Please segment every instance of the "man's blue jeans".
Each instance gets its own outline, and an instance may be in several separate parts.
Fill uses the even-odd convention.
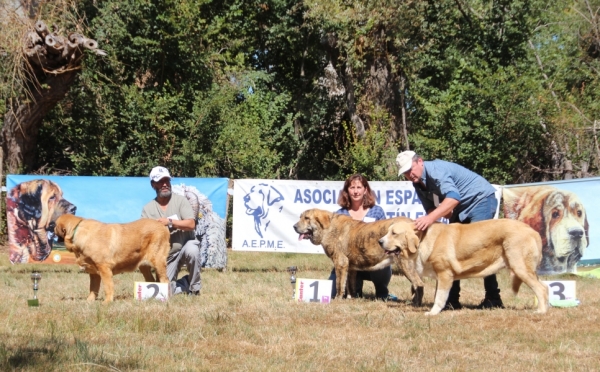
[[[466,224],[469,223],[486,220],[493,219],[498,205],[498,200],[496,199],[494,193],[480,202],[471,212],[464,221],[460,221],[457,216],[453,216],[450,222],[458,222]],[[484,278],[485,299],[493,301],[500,301],[500,292],[495,274],[493,274]],[[455,303],[459,302],[460,284],[460,280],[455,280],[449,294],[447,303]]]

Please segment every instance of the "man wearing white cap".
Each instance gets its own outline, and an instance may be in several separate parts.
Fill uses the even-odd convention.
[[[171,282],[171,287],[173,294],[184,293],[198,295],[201,288],[200,274],[201,266],[199,241],[195,237],[195,216],[189,201],[183,196],[172,193],[169,172],[165,167],[157,166],[152,169],[150,175],[151,185],[157,197],[144,206],[142,213],[142,218],[149,218],[157,220],[168,228],[171,234],[170,240],[171,248],[167,260],[167,274]],[[189,274],[177,280],[179,271],[185,263]]]
[[[412,181],[416,192],[427,214],[415,220],[415,228],[423,231],[437,220],[443,217],[449,218],[451,222],[470,223],[494,218],[498,202],[495,196],[495,189],[489,182],[479,175],[457,164],[441,160],[425,161],[413,151],[405,151],[397,155],[396,161],[399,168],[398,176],[403,175],[408,180]],[[477,308],[481,309],[498,308],[504,308],[501,298],[496,276],[492,275],[484,278],[485,298]],[[456,280],[453,284],[444,310],[455,310],[463,308],[459,301],[460,293],[460,281]]]

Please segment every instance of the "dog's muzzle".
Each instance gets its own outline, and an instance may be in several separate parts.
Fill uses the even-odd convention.
[[[396,247],[395,246],[393,250],[389,250],[384,247],[385,242],[384,244],[383,238],[378,241],[379,243],[381,248],[385,251],[386,255],[394,255],[398,256],[400,252],[400,248]]]
[[[308,228],[306,232],[302,232],[298,229],[297,225],[294,225],[295,232],[296,231],[299,235],[298,241],[304,240],[308,240],[312,238],[313,236],[313,232],[309,229]]]
[[[392,251],[386,250],[385,251],[386,254],[389,255],[393,255],[398,256],[400,252],[400,250],[401,249],[397,248],[396,249]]]
[[[312,233],[302,233],[300,234],[299,235],[299,239],[298,239],[299,241],[304,240],[308,240],[312,238]]]

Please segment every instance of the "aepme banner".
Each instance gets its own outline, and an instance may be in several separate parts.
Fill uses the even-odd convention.
[[[298,220],[301,213],[308,209],[317,208],[334,212],[340,209],[337,201],[345,181],[303,181],[281,180],[234,180],[233,228],[232,245],[233,250],[305,253],[324,253],[322,247],[313,245],[309,240],[298,241],[298,235],[292,227]],[[373,181],[369,183],[375,194],[377,203],[386,212],[387,218],[405,216],[414,219],[426,214],[411,182],[405,181]],[[496,197],[500,198],[499,188]]]

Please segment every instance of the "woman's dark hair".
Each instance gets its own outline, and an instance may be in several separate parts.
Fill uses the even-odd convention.
[[[351,206],[351,200],[349,195],[348,190],[354,180],[359,180],[363,186],[366,190],[363,199],[363,208],[372,208],[376,204],[376,200],[375,195],[370,186],[366,177],[358,173],[352,175],[345,181],[343,189],[340,194],[338,200],[338,205],[344,208],[349,209]]]

